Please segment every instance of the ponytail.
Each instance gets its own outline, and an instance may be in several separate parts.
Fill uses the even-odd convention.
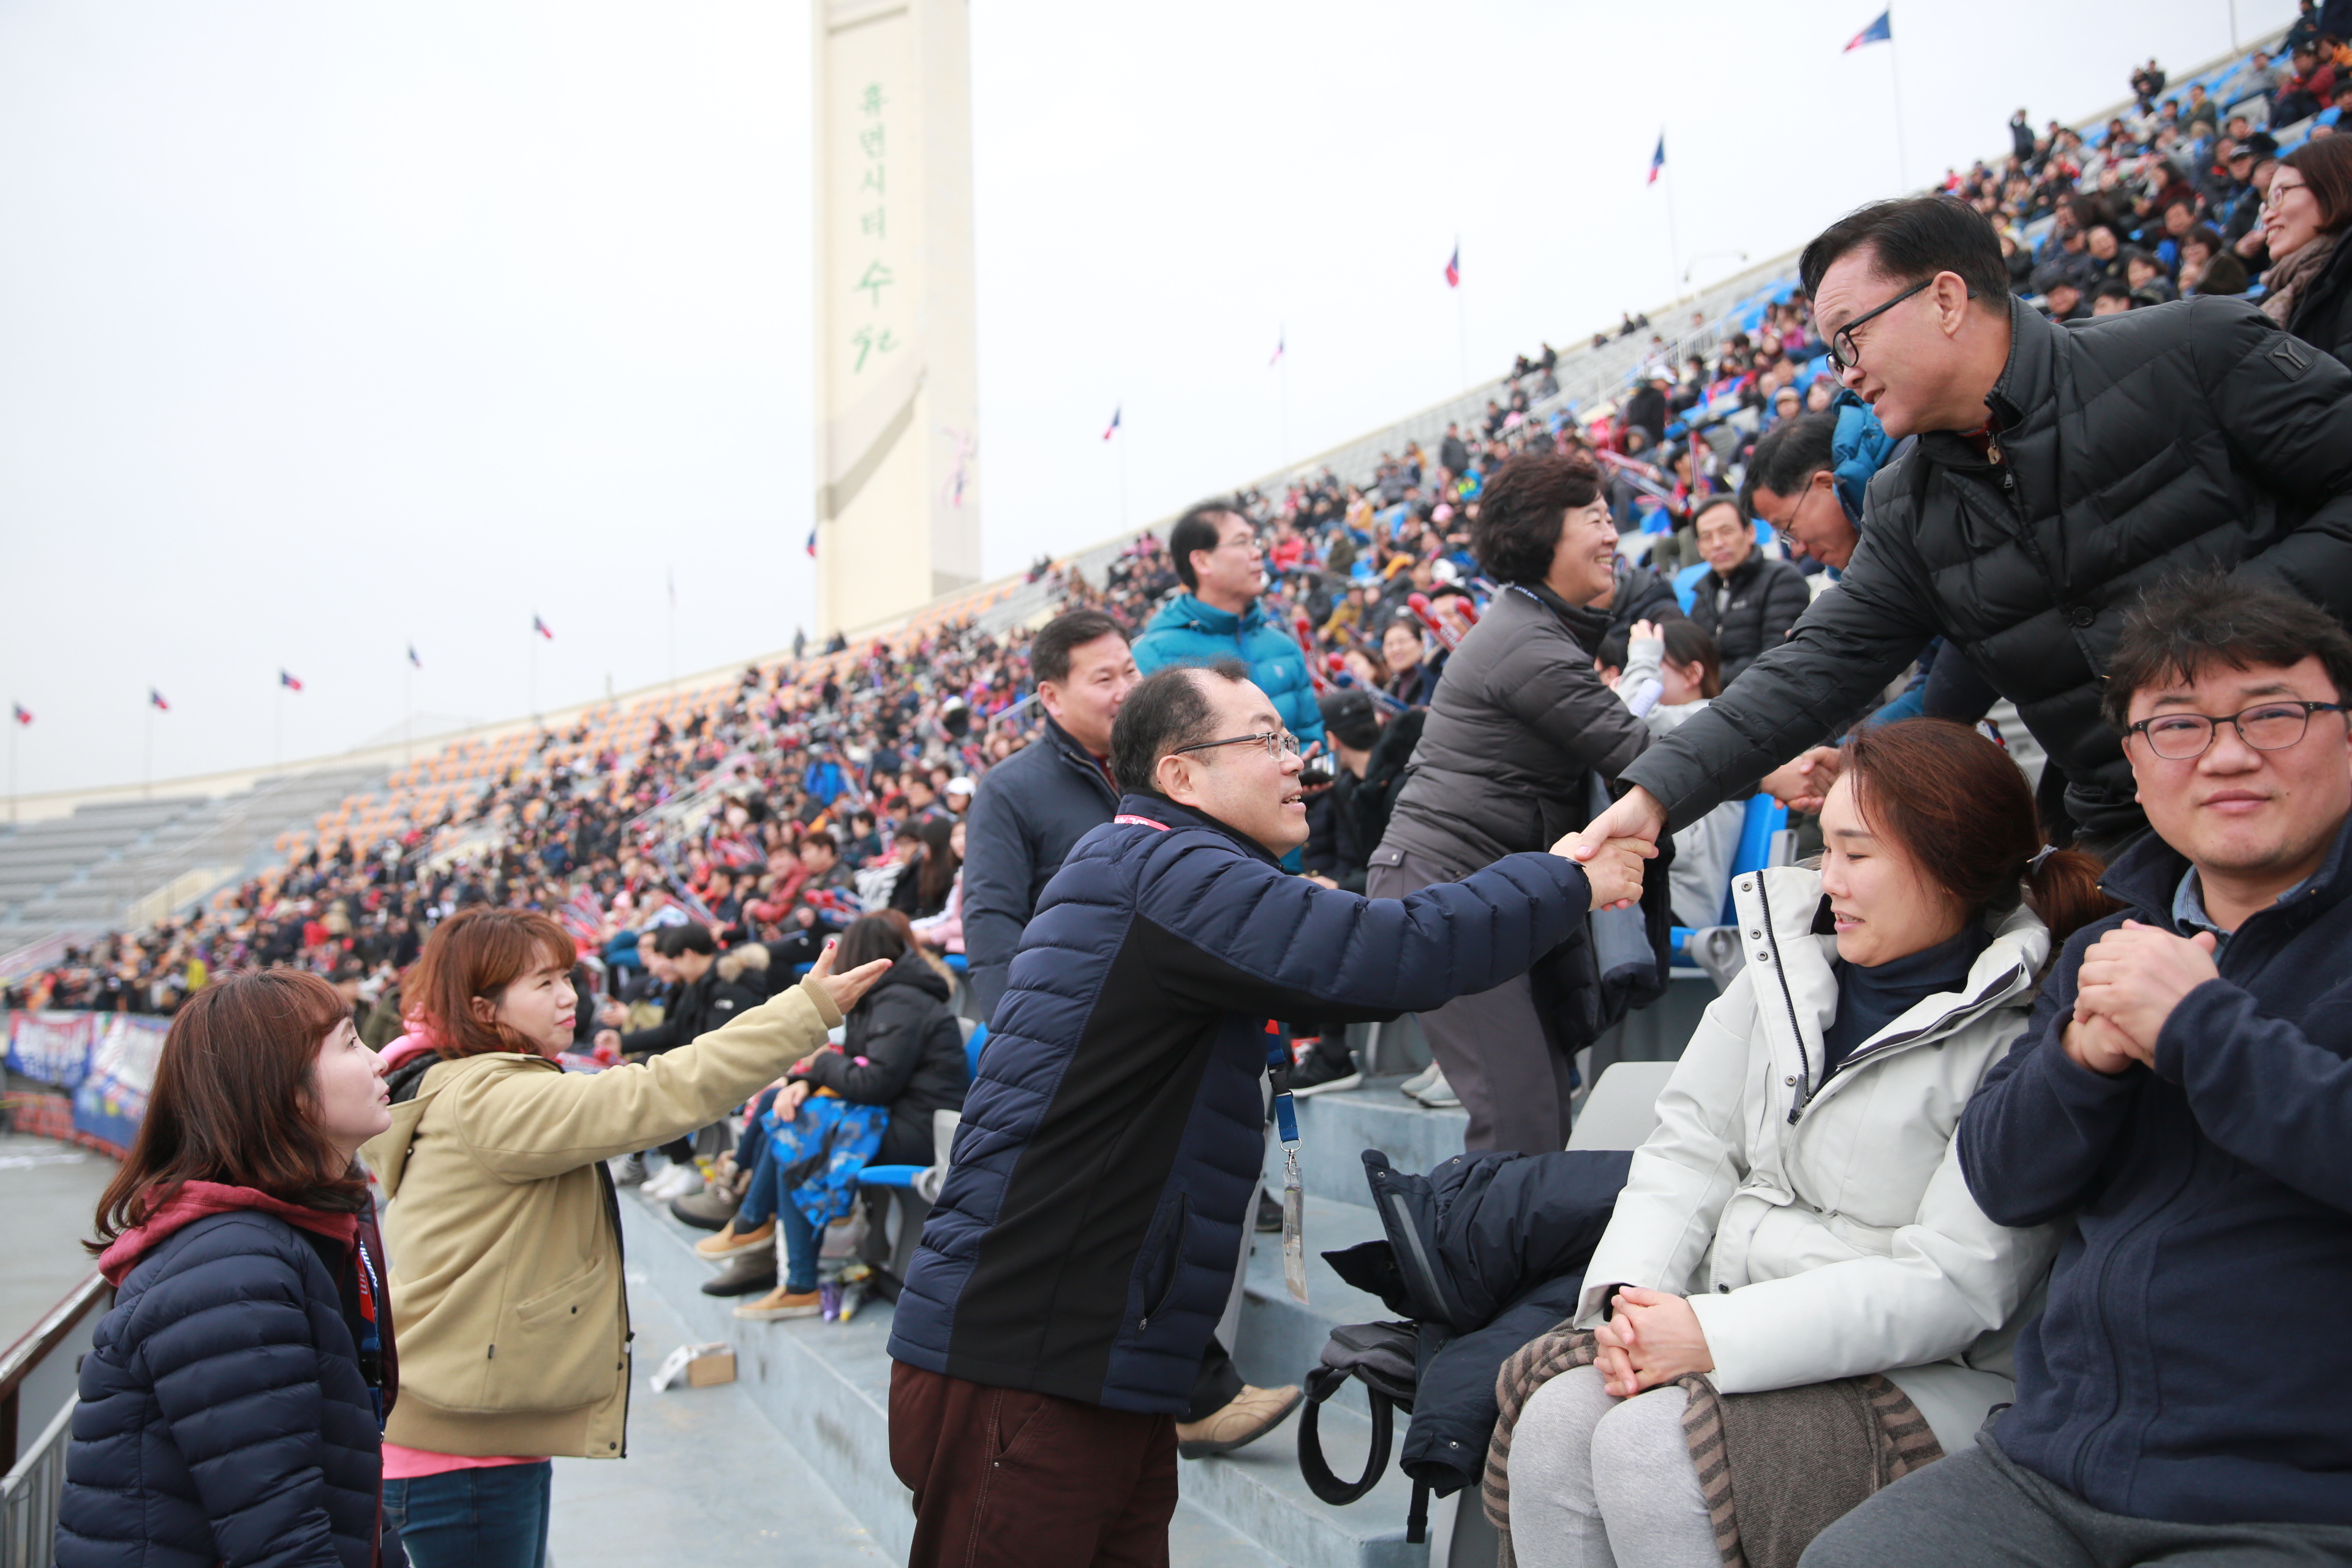
[[[2113,913],[2122,907],[2101,890],[2099,884],[2105,868],[2099,860],[2079,850],[2044,848],[2023,869],[2026,902],[2051,931],[2053,952],[2078,930]]]

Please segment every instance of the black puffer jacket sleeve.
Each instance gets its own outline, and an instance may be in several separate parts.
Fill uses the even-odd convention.
[[[1008,967],[1033,908],[1037,849],[1034,834],[1018,802],[1012,774],[983,780],[974,797],[967,826],[967,849],[961,909],[969,978],[978,1016],[985,1020],[1004,991]]]

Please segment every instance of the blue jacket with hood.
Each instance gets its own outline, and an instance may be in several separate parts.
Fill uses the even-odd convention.
[[[1548,853],[1512,854],[1471,876],[1395,900],[1369,900],[1284,874],[1264,848],[1210,817],[1162,798],[1128,795],[1115,818],[1076,844],[1024,931],[952,1150],[951,1164],[898,1301],[889,1346],[893,1358],[950,1376],[1141,1412],[1181,1412],[1188,1404],[1202,1355],[1224,1305],[1259,1182],[1269,1020],[1309,1015],[1332,1022],[1390,1017],[1500,984],[1582,928],[1591,891],[1580,867]]]
[[[1176,665],[1205,665],[1233,658],[1249,666],[1253,681],[1271,698],[1286,729],[1305,745],[1323,739],[1323,723],[1303,651],[1292,632],[1267,618],[1260,600],[1239,616],[1210,606],[1188,592],[1179,592],[1163,605],[1131,648],[1139,670],[1146,675]]]

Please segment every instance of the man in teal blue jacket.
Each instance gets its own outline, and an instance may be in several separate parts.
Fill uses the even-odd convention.
[[[1170,534],[1169,551],[1186,591],[1176,595],[1159,611],[1131,649],[1138,668],[1147,676],[1166,667],[1237,658],[1249,667],[1252,680],[1273,700],[1286,728],[1306,746],[1323,740],[1323,724],[1305,657],[1293,629],[1268,617],[1256,602],[1267,581],[1255,527],[1227,502],[1197,505],[1180,519]]]

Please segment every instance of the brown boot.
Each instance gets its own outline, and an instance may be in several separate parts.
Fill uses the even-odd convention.
[[[1193,1459],[1234,1451],[1261,1437],[1281,1423],[1302,1402],[1302,1390],[1295,1384],[1273,1390],[1247,1385],[1223,1407],[1198,1422],[1177,1424],[1180,1457]]]
[[[694,1246],[698,1255],[711,1260],[722,1259],[760,1247],[772,1247],[776,1233],[775,1220],[772,1218],[749,1232],[739,1231],[731,1218],[713,1235],[698,1241]]]

